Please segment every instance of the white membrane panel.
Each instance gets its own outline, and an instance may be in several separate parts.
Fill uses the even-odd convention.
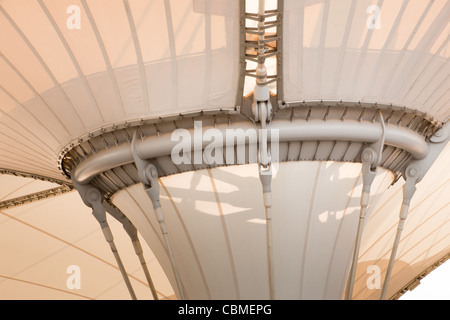
[[[256,165],[244,165],[191,172],[161,178],[161,202],[171,243],[182,280],[189,299],[268,299],[268,279],[265,220],[261,186]],[[338,299],[342,297],[359,215],[359,202],[362,181],[360,176],[361,164],[322,162],[290,162],[281,164],[272,182],[274,258],[275,264],[275,290],[277,299]],[[141,184],[122,190],[112,200],[134,223],[156,255],[168,275],[172,274],[167,254],[162,244],[162,236],[151,204]],[[371,206],[376,205],[381,194],[387,189],[393,178],[389,172],[381,169],[374,182]],[[169,275],[169,279],[174,283],[174,277]]]
[[[283,84],[285,101],[321,100],[356,101],[402,106],[424,112],[443,122],[450,116],[449,101],[450,96],[449,61],[450,4],[447,0],[425,1],[392,0],[386,1],[366,0],[285,0],[283,18]]]
[[[239,0],[233,0],[56,0],[8,0],[0,2],[0,149],[0,164],[4,167],[51,176],[59,176],[55,165],[58,154],[64,146],[91,131],[116,123],[139,119],[212,109],[234,109],[239,69]]]

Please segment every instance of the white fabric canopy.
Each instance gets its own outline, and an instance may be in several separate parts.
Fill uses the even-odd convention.
[[[13,169],[56,176],[55,160],[63,147],[87,133],[105,126],[132,120],[211,109],[235,109],[239,66],[239,13],[237,0],[192,1],[102,0],[7,0],[0,3],[0,144],[5,150],[0,155],[3,166]],[[81,24],[79,29],[73,26],[78,20]],[[28,149],[34,156],[26,155]]]
[[[427,1],[381,0],[341,0],[337,1],[315,0],[285,0],[284,8],[283,25],[286,32],[283,38],[283,84],[285,101],[322,100],[330,100],[357,101],[400,106],[418,110],[434,117],[440,121],[445,121],[450,115],[448,106],[450,95],[450,65],[448,61],[450,54],[449,40],[450,26],[450,3],[446,0]],[[378,16],[379,29],[374,22]]]
[[[22,176],[0,175],[0,202],[55,188],[62,180],[59,155],[76,145],[80,138],[116,124],[204,111],[235,110],[237,98],[254,90],[255,78],[247,77],[243,92],[238,92],[243,69],[241,25],[256,26],[256,21],[245,22],[240,10],[240,0],[0,0],[0,168]],[[281,77],[269,87],[286,102],[327,100],[392,105],[422,112],[439,123],[448,122],[450,94],[449,64],[450,2],[445,0],[285,0],[282,14],[281,61],[273,57],[266,61],[269,74]],[[257,166],[252,164],[186,172],[161,178],[161,199],[180,272],[189,298],[268,299],[267,261],[264,208]],[[297,161],[282,163],[272,184],[275,276],[277,298],[339,299],[343,297],[357,224],[361,189],[361,164],[345,162]],[[129,295],[114,258],[97,222],[75,191],[55,197],[0,209],[0,299],[128,299]],[[391,296],[449,252],[450,145],[448,144],[428,173],[417,186],[400,244],[387,297]],[[381,168],[372,189],[368,220],[363,236],[355,282],[354,299],[379,299],[380,290],[367,288],[368,266],[379,266],[383,281],[392,245],[402,198],[403,179],[391,186],[393,174]],[[161,299],[174,299],[177,289],[169,258],[150,201],[138,183],[113,195],[113,201],[139,229],[146,259]],[[151,299],[151,294],[129,238],[117,220],[108,218],[133,286],[139,299]],[[67,266],[80,266],[82,274],[82,289],[74,291],[67,288]],[[258,0],[246,0],[246,13],[257,13]],[[266,0],[266,10],[277,10],[277,0]],[[247,70],[253,69],[257,63],[248,63]]]
[[[86,207],[75,191],[67,194],[11,208],[0,210],[0,251],[2,255],[0,266],[0,300],[30,299],[37,300],[55,299],[59,300],[72,299],[94,299],[98,300],[121,299],[129,299],[130,297],[114,258],[98,224],[91,214],[91,209]],[[134,253],[131,241],[119,223],[111,217],[107,218],[112,229],[118,249],[138,299],[153,299],[138,258]],[[0,174],[0,202],[27,194],[45,190],[56,187],[57,185],[32,179]],[[144,254],[160,299],[174,299],[172,288],[154,255],[145,242],[141,241],[144,250]],[[67,271],[70,266],[79,266],[81,289],[69,288],[67,284],[72,273]]]
[[[268,299],[267,256],[265,249],[265,219],[261,188],[256,165],[246,165],[185,173],[161,179],[161,197],[169,234],[188,299]],[[342,299],[349,270],[359,213],[362,181],[360,164],[318,162],[282,162],[272,183],[275,284],[277,299]],[[450,229],[449,219],[450,209],[448,197],[443,196],[450,192],[448,169],[443,177],[442,169],[449,164],[450,148],[449,144],[444,153],[424,180],[418,186],[417,194],[411,204],[410,216],[402,236],[388,295],[392,296],[414,277],[445,255],[450,248],[448,238]],[[362,242],[354,292],[355,299],[379,299],[381,290],[370,290],[366,284],[370,275],[367,268],[373,265],[379,267],[381,274],[380,283],[383,282],[397,224],[402,196],[402,182],[388,188],[394,179],[390,172],[380,170],[373,184],[366,228]],[[117,193],[113,200],[139,229],[168,274],[172,273],[152,205],[140,184]],[[174,277],[170,275],[171,283],[176,287]]]

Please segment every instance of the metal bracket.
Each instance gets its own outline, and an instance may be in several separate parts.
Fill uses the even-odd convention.
[[[145,189],[151,200],[153,205],[154,209],[161,207],[160,200],[159,201],[160,193],[160,188],[158,180],[158,171],[155,165],[148,161],[143,159],[138,155],[137,146],[137,130],[134,134],[131,144],[132,155],[137,168],[139,179],[143,184]]]
[[[369,203],[370,189],[377,172],[377,168],[381,162],[382,158],[382,154],[385,142],[385,125],[384,120],[382,114],[380,110],[378,110],[377,115],[378,121],[381,127],[381,135],[379,140],[365,148],[361,155],[362,167],[363,189],[361,200],[361,206],[367,207]]]
[[[259,110],[255,115],[255,119],[258,119],[261,125],[261,129],[259,133],[259,142],[258,161],[260,165],[265,172],[262,174],[271,174],[271,156],[268,144],[268,140],[267,123],[270,119],[271,107],[270,102],[256,102],[256,110]],[[270,172],[266,171],[270,170]]]

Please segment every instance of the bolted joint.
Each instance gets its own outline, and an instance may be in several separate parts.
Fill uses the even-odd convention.
[[[271,156],[270,152],[267,147],[267,142],[263,142],[258,154],[258,161],[260,165],[260,175],[270,175],[272,174],[271,161]]]
[[[369,147],[364,150],[361,156],[362,162],[362,170],[363,188],[361,198],[361,207],[367,207],[369,203],[371,186],[377,173],[376,169],[376,165],[373,169],[373,165],[377,163],[377,154],[373,149]]]
[[[260,110],[259,109],[260,119],[261,123],[264,125],[263,128],[265,128],[265,125],[267,123],[272,119],[272,106],[270,101],[266,101],[262,103],[258,103],[258,107]]]
[[[90,205],[91,206],[97,202],[100,201],[102,201],[103,197],[103,196],[99,190],[97,188],[93,187],[89,187],[86,192],[86,199],[87,201]]]
[[[405,220],[407,215],[410,202],[416,190],[416,184],[421,180],[420,168],[412,163],[406,168],[404,172],[405,184],[403,187],[403,204],[406,208],[405,210],[401,209],[400,218]]]
[[[271,160],[271,156],[268,143],[268,137],[267,122],[270,121],[271,111],[271,104],[266,102],[259,102],[255,104],[258,111],[257,115],[261,125],[261,129],[259,132],[259,141],[258,148],[259,146],[258,155],[258,161],[260,165],[260,174],[272,174],[271,167],[270,168]]]
[[[161,207],[160,200],[159,201],[160,195],[160,186],[158,180],[158,171],[156,167],[152,164],[149,163],[145,168],[145,176],[146,178],[149,183],[147,184],[144,183],[145,189],[151,200],[155,209]]]
[[[101,224],[106,222],[106,211],[104,205],[104,194],[97,188],[89,184],[81,184],[74,180],[73,181],[74,185],[78,192],[81,198],[86,206],[92,208],[92,212],[97,221]]]
[[[156,167],[152,164],[148,164],[145,169],[145,176],[147,180],[151,182],[158,179],[158,171]]]
[[[382,114],[379,109],[376,115],[379,123],[380,124],[381,134],[380,138],[374,143],[365,148],[361,155],[362,166],[363,188],[361,199],[361,207],[367,207],[369,202],[370,192],[371,186],[376,175],[378,166],[381,162],[382,158],[382,153],[385,141],[385,125],[384,120]]]
[[[403,175],[405,180],[411,179],[420,180],[420,175],[421,177],[420,171],[420,167],[414,164],[410,164],[404,171],[404,173]]]
[[[263,190],[263,193],[270,193],[271,191],[272,171],[272,167],[270,163],[267,167],[264,167],[261,163],[259,166],[259,175],[261,182]]]
[[[83,184],[79,183],[76,179],[72,179],[73,183],[79,194],[86,206],[92,208],[92,213],[100,225],[105,238],[108,243],[117,263],[128,289],[133,300],[137,299],[122,262],[118,253],[117,247],[115,246],[114,239],[112,232],[108,224],[106,216],[106,209],[105,207],[107,202],[104,201],[104,194],[99,190],[95,187],[89,184]],[[74,176],[72,171],[72,177]]]
[[[141,158],[138,153],[137,146],[137,131],[135,131],[131,145],[131,149],[138,173],[139,178],[152,202],[154,209],[161,207],[160,201],[159,200],[160,192],[159,190],[160,188],[158,180],[159,175],[156,166],[151,163],[147,160]]]
[[[361,159],[363,164],[366,163],[369,165],[369,169],[373,171],[376,167],[378,162],[378,158],[377,154],[373,148],[369,147],[363,151],[361,155]]]
[[[135,131],[132,139],[131,146],[132,155],[138,171],[138,175],[139,179],[144,185],[145,186],[151,186],[151,182],[153,174],[152,170],[154,169],[152,168],[147,168],[150,164],[151,163],[147,160],[141,158],[138,153],[138,149],[137,145],[138,141],[138,136],[137,131]]]

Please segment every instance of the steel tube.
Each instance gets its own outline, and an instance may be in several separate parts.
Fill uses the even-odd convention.
[[[312,140],[323,141],[348,141],[372,143],[377,142],[382,130],[378,124],[370,122],[351,120],[346,121],[334,120],[323,121],[319,120],[296,120],[292,121],[286,120],[275,120],[267,125],[269,142],[271,138],[271,130],[277,130],[279,134],[279,142]],[[130,144],[123,143],[118,146],[103,150],[98,152],[79,164],[75,169],[72,179],[82,184],[88,183],[97,175],[113,168],[134,162]],[[412,154],[414,158],[420,160],[427,156],[429,149],[424,137],[413,131],[387,123],[385,130],[385,144],[402,149]],[[159,136],[150,136],[138,141],[137,146],[138,155],[144,159],[170,155],[173,149],[180,141],[170,139],[173,133],[166,133]],[[249,122],[236,122],[231,125],[220,125],[202,128],[203,130],[212,129],[219,130],[225,138],[227,129],[258,130],[258,126]],[[194,129],[186,129],[194,138]],[[202,148],[206,147],[210,142],[203,141]],[[192,150],[194,150],[194,139],[192,139]]]

